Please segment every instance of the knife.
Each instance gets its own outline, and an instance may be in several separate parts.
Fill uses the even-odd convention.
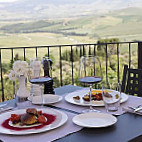
[[[58,107],[51,105],[44,104],[44,106],[52,108],[61,110],[66,111],[71,113],[80,114],[80,113],[73,110],[67,109],[60,107]]]
[[[8,111],[14,109],[14,107],[9,107],[5,108],[1,108],[0,110],[0,114],[6,111]]]
[[[136,112],[142,109],[142,106],[137,108],[133,111]]]

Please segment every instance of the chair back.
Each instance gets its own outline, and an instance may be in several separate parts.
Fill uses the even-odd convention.
[[[125,92],[126,94],[135,95],[142,97],[142,69],[136,69],[128,68],[128,65],[124,65],[123,75],[122,84],[122,92]]]

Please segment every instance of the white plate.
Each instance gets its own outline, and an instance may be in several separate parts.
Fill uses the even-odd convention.
[[[116,123],[117,122],[117,118],[112,115],[104,113],[97,113],[93,112],[90,112],[81,114],[75,116],[72,120],[75,124],[83,127],[93,128],[97,128],[106,127],[110,126]]]
[[[70,103],[77,105],[85,106],[89,106],[90,104],[90,102],[87,102],[82,99],[83,96],[87,94],[88,94],[89,90],[90,89],[84,89],[82,90],[70,93],[65,96],[65,100]],[[91,101],[92,106],[104,106],[104,104],[103,100],[99,101]],[[121,93],[121,99],[120,103],[126,102],[128,99],[128,95],[124,93]],[[80,96],[80,100],[75,100],[72,98],[76,96]],[[111,91],[115,91],[113,90],[107,89],[107,90]]]
[[[28,134],[39,133],[51,130],[59,127],[66,123],[68,119],[67,115],[64,113],[63,112],[52,109],[46,108],[42,108],[40,109],[36,109],[38,110],[42,110],[43,113],[51,114],[56,116],[56,118],[54,122],[39,129],[36,129],[32,128],[34,129],[24,130],[18,130],[20,131],[15,130],[11,130],[3,127],[2,124],[6,119],[10,118],[11,114],[22,114],[26,112],[26,109],[23,109],[9,112],[1,114],[0,117],[0,133],[8,134],[17,135],[24,135]]]
[[[44,99],[43,104],[51,104],[56,103],[62,100],[62,96],[51,94],[44,94],[43,97],[43,101]],[[32,103],[35,104],[42,104],[42,99],[40,95],[38,96],[33,96],[31,100],[31,98],[29,98],[30,102],[32,99]]]

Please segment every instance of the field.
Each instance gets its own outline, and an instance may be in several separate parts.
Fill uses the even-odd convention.
[[[119,38],[120,41],[128,41],[141,40],[142,38],[142,32],[141,34],[142,28],[142,9],[139,9],[129,8],[127,9],[121,10],[113,12],[106,14],[87,16],[81,17],[69,18],[58,20],[47,20],[33,21],[27,20],[29,21],[1,21],[0,26],[0,47],[10,47],[29,46],[52,45],[66,44],[87,43],[96,43],[98,39],[113,38]]]
[[[123,41],[140,41],[142,38],[142,9],[137,10],[135,9],[125,9],[127,10],[122,10],[115,12],[111,12],[107,14],[103,15],[94,15],[81,17],[69,18],[59,20],[55,20],[25,21],[1,21],[0,26],[0,48],[15,47],[27,47],[34,46],[32,47],[40,46],[63,45],[69,44],[90,43],[97,43],[97,41],[101,39],[105,39],[118,38],[120,42]],[[57,76],[59,82],[59,73],[60,75],[59,66],[59,48],[50,48],[50,54],[54,59],[56,70],[55,68],[54,76]],[[63,76],[64,80],[66,80],[65,84],[70,83],[71,77],[71,63],[63,60]],[[121,65],[120,69],[122,70],[122,64],[128,64],[128,45],[120,46],[121,59],[120,63]],[[2,64],[9,64],[11,59],[11,50],[2,50]],[[133,44],[131,49],[132,55],[132,64],[134,67],[137,63],[137,51],[136,49],[137,45]],[[26,49],[26,57],[29,61],[31,57],[34,58],[36,54],[34,49]],[[43,48],[38,50],[38,57],[42,57],[46,55],[48,50]],[[23,57],[23,49],[14,49],[14,58],[17,53],[21,57]],[[112,80],[112,81],[116,80],[116,75],[117,75],[115,70],[111,70],[109,73],[113,74]],[[62,53],[68,50],[68,47],[62,48]],[[75,80],[77,77],[77,73],[78,69],[76,67]],[[112,56],[111,58],[116,61],[116,56]],[[5,72],[4,75],[7,76],[8,72]],[[105,61],[103,61],[102,64],[105,65]],[[75,66],[78,66],[77,63],[74,63]],[[116,63],[115,64],[115,68],[117,68]],[[70,80],[67,78],[69,76]]]

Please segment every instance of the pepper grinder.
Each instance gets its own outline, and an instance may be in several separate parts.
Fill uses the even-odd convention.
[[[47,57],[44,57],[42,61],[44,73],[44,76],[52,78],[50,79],[52,80],[44,84],[44,94],[55,94],[54,87],[53,86],[52,71],[52,64],[53,64],[52,60]]]

